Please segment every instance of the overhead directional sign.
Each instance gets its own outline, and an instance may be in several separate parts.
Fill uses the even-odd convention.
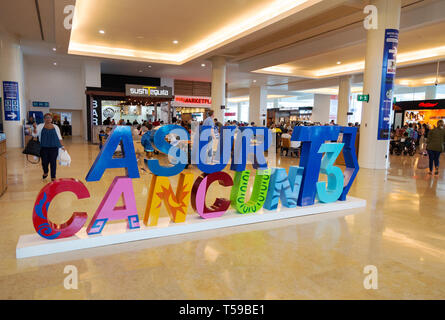
[[[3,84],[4,109],[5,119],[7,121],[20,121],[20,110],[19,91],[18,82],[8,81],[4,81]]]

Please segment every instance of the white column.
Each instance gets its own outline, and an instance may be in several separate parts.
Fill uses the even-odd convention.
[[[348,126],[348,117],[347,113],[349,112],[350,97],[351,91],[351,76],[344,76],[340,77],[339,88],[338,101],[337,120],[337,124],[343,126]]]
[[[223,110],[221,110],[221,106],[226,106],[226,61],[224,57],[216,56],[211,59],[212,63],[212,84],[211,88],[212,102],[212,109],[214,112],[214,116],[219,122],[223,123]]]
[[[161,114],[157,116],[166,124],[170,124],[172,119],[172,111],[171,104],[169,103],[161,103]],[[161,78],[160,80],[161,86],[165,86],[173,88],[172,93],[174,96],[174,79],[172,78]]]
[[[267,90],[265,86],[252,86],[249,93],[250,97],[249,102],[249,126],[251,122],[255,122],[255,125],[259,127],[267,125],[266,121],[267,115]]]
[[[85,91],[87,87],[96,87],[101,88],[101,64],[99,60],[84,60],[82,67],[82,77],[83,82],[81,95],[83,98],[83,107],[82,111],[83,127],[83,136],[84,140],[88,140],[88,131],[87,124],[88,126],[87,117],[88,117],[86,105],[86,100]]]
[[[2,111],[3,127],[4,133],[6,134],[7,144],[7,148],[17,148],[22,147],[23,143],[22,139],[23,133],[23,124],[26,119],[25,81],[23,62],[23,54],[18,39],[1,30],[0,31],[0,88],[2,100],[2,110],[4,109],[3,85],[3,81],[12,81],[18,83],[19,97],[20,120],[10,121],[6,121],[4,111]]]
[[[241,121],[241,112],[242,108],[241,106],[241,102],[238,102],[237,105],[237,120],[238,122]]]
[[[330,109],[330,105],[331,97],[330,95],[316,94],[314,96],[314,106],[312,112],[312,121],[315,122],[319,122],[323,125],[327,123],[329,123]]]
[[[389,140],[377,140],[378,132],[378,127],[380,96],[382,80],[382,69],[385,28],[399,29],[401,8],[401,0],[375,0],[370,3],[377,7],[378,11],[378,29],[367,30],[367,45],[365,62],[364,81],[364,87],[363,94],[370,94],[369,103],[363,103],[362,118],[360,130],[360,140],[359,163],[360,167],[371,169],[386,169],[388,164],[388,158]]]
[[[425,100],[432,100],[436,99],[437,86],[427,86],[425,92]]]

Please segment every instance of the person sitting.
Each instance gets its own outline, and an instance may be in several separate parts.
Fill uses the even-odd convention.
[[[281,150],[280,154],[284,153],[282,152],[285,151],[286,151],[286,156],[288,155],[291,145],[291,136],[286,129],[281,136]]]
[[[132,126],[131,122],[128,120],[127,121],[125,124],[127,126]]]

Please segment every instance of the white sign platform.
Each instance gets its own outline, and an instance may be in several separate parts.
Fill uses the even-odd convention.
[[[233,210],[226,212],[222,217],[209,219],[204,219],[196,214],[191,214],[187,216],[186,222],[182,223],[175,223],[171,222],[169,217],[159,218],[158,225],[151,227],[145,226],[141,220],[141,229],[127,230],[127,222],[117,223],[107,223],[100,235],[87,236],[86,228],[82,228],[75,236],[68,238],[53,240],[48,240],[43,238],[36,233],[28,235],[20,236],[16,249],[16,255],[17,259],[64,252],[136,241],[209,230],[229,227],[296,217],[366,207],[366,200],[350,197],[349,196],[347,201],[338,201],[334,203],[327,204],[317,203],[311,206],[306,207],[288,208],[278,206],[278,210],[270,211],[263,209],[256,213],[250,214],[241,214],[237,213]]]

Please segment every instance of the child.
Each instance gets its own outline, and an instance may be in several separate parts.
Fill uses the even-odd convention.
[[[100,130],[99,139],[99,145],[100,151],[103,147],[103,145],[108,137],[109,136],[105,134],[104,130]]]

